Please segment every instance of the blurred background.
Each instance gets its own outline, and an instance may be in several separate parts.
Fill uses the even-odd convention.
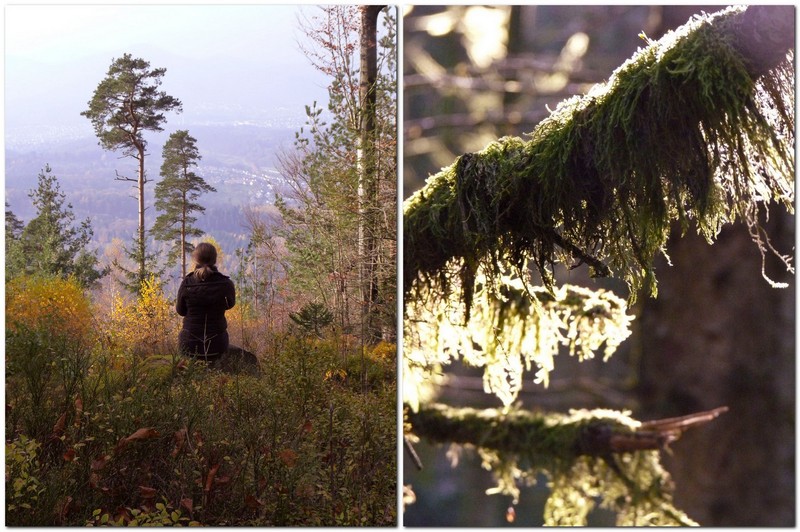
[[[688,431],[662,458],[675,481],[675,505],[704,526],[795,526],[795,283],[778,262],[767,259],[766,272],[773,280],[790,283],[788,289],[774,289],[761,277],[761,257],[745,226],[726,227],[712,247],[692,232],[667,244],[672,267],[664,260],[657,262],[658,299],[641,299],[634,308],[634,332],[607,364],[598,359],[580,363],[562,354],[547,390],[528,381],[520,397],[524,406],[565,412],[571,408],[602,407],[631,410],[634,418],[644,420],[682,415],[727,405],[731,410],[710,424]],[[694,13],[717,11],[725,6],[525,6],[406,6],[404,17],[404,145],[404,198],[422,186],[425,179],[463,153],[478,151],[497,137],[529,133],[560,101],[604,80],[643,44],[641,33],[654,40],[689,20]],[[404,460],[404,483],[412,486],[417,501],[406,507],[402,523],[407,526],[541,526],[546,479],[523,491],[513,524],[505,519],[510,497],[484,494],[493,484],[491,473],[480,468],[480,459],[466,452],[452,468],[444,446],[416,445],[425,469],[418,471],[407,456]],[[500,402],[482,392],[481,370],[452,366],[449,383],[438,400],[459,406],[496,407]],[[794,253],[795,219],[776,207],[765,226],[775,247],[782,253]],[[627,298],[626,286],[612,280],[590,281],[584,268],[559,273],[558,281],[612,290]],[[589,525],[614,525],[613,515],[595,509]]]

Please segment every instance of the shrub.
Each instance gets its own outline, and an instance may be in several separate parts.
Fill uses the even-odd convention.
[[[89,300],[80,284],[73,278],[66,278],[43,276],[22,276],[9,281],[6,286],[6,327],[9,332],[17,332],[23,327],[29,329],[45,328],[55,335],[62,335],[77,339],[86,337],[92,328],[92,308]]]
[[[109,362],[114,352],[94,351],[83,385],[68,404],[55,368],[41,388],[40,427],[32,434],[29,430],[35,409],[17,405],[31,403],[30,393],[17,375],[6,375],[12,414],[6,417],[7,435],[17,434],[7,455],[7,492],[15,513],[8,513],[10,525],[238,525],[281,526],[392,525],[396,518],[396,387],[382,385],[369,392],[326,379],[326,374],[340,362],[336,341],[275,335],[263,375],[228,374],[207,368],[203,363],[182,358],[163,359],[163,364],[153,365],[150,358],[124,357],[132,361],[122,369]],[[15,338],[18,352],[27,344],[33,354],[51,340],[44,330],[29,336],[21,329]]]
[[[21,524],[25,522],[25,516],[31,513],[38,504],[40,495],[45,489],[38,477],[39,463],[38,457],[40,446],[38,442],[23,435],[6,445],[6,507],[9,521]]]
[[[134,301],[126,300],[119,292],[112,297],[112,307],[109,318],[103,327],[112,343],[112,348],[118,348],[142,356],[175,352],[179,325],[179,321],[172,302],[166,298],[161,281],[152,275],[142,282],[138,296]]]

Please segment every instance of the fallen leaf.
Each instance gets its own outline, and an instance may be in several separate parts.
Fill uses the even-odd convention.
[[[64,500],[59,502],[56,507],[57,519],[57,524],[62,525],[64,522],[71,509],[73,500],[71,496],[67,496]]]
[[[115,513],[114,521],[118,523],[120,520],[127,525],[131,521],[133,516],[129,509],[123,506],[121,506],[116,508]]]
[[[175,432],[173,438],[175,442],[175,446],[171,454],[174,459],[181,451],[185,443],[187,435],[187,429],[183,428]]]
[[[255,496],[249,494],[245,496],[245,504],[248,508],[253,509],[257,509],[264,504],[260,502]]]
[[[159,433],[153,428],[140,428],[132,434],[126,438],[129,442],[134,441],[154,438],[159,436]]]
[[[51,437],[53,439],[58,439],[64,433],[64,429],[66,424],[66,418],[67,414],[65,411],[58,419],[56,423],[53,428],[53,431]]]
[[[68,450],[64,452],[62,456],[65,461],[70,462],[74,461],[76,453],[74,449],[75,448],[69,448]]]
[[[83,411],[83,402],[79,395],[76,399],[74,404],[75,408],[75,419],[74,423],[76,426],[80,425]]]
[[[205,484],[204,489],[205,492],[210,492],[213,484],[214,478],[220,466],[219,464],[214,464],[210,469],[207,475]]]
[[[141,486],[140,484],[139,488],[140,496],[146,499],[151,499],[155,497],[158,491],[154,488],[146,486]]]
[[[190,498],[182,498],[180,502],[181,507],[185,508],[188,512],[192,513],[193,511],[193,500]]]
[[[89,468],[93,471],[97,471],[102,470],[105,466],[109,458],[108,454],[101,457],[92,461]]]
[[[119,453],[132,442],[154,438],[160,435],[154,428],[142,428],[139,429],[129,436],[121,439],[118,443],[114,450],[115,453]]]
[[[290,468],[294,467],[297,459],[297,454],[293,450],[289,449],[285,449],[279,453],[279,457],[286,466]]]

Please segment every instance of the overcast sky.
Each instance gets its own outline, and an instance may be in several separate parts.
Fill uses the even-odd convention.
[[[42,125],[84,125],[90,131],[88,120],[80,116],[97,85],[104,76],[112,60],[126,53],[149,61],[152,68],[163,67],[167,69],[162,88],[183,101],[186,118],[209,110],[227,107],[238,109],[240,119],[247,117],[249,108],[254,116],[274,108],[298,108],[301,115],[304,104],[325,101],[327,79],[315,71],[299,49],[298,41],[304,38],[298,23],[298,13],[314,14],[318,8],[308,5],[64,5],[5,5],[5,114],[7,130]]]

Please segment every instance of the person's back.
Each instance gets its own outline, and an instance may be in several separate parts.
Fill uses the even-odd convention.
[[[216,270],[216,250],[212,244],[202,243],[195,248],[192,256],[197,266],[195,270],[186,276],[179,287],[176,305],[176,312],[183,317],[183,327],[179,336],[179,345],[182,353],[191,356],[214,360],[223,355],[229,346],[225,311],[235,306],[235,288],[233,282],[226,276]]]

